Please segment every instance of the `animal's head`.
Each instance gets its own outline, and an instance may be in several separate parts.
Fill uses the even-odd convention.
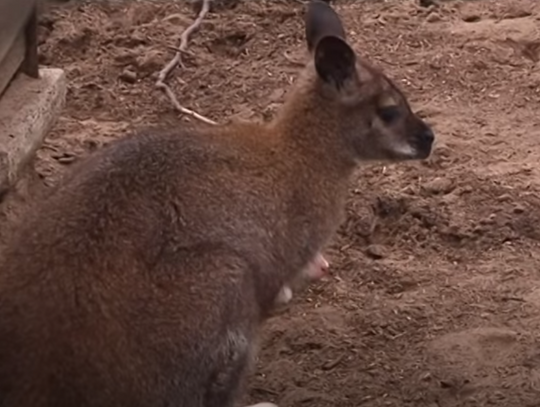
[[[412,111],[405,96],[393,82],[380,71],[358,56],[347,42],[344,28],[338,15],[327,2],[320,0],[312,0],[308,5],[305,17],[305,24],[307,44],[313,59],[312,78],[319,99],[323,101],[319,106],[323,109],[333,109],[337,115],[339,125],[336,129],[337,136],[344,138],[348,149],[356,160],[402,160],[425,159],[430,155],[434,138],[434,134],[428,125]]]

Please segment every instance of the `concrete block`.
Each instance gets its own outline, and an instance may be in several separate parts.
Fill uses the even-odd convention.
[[[41,147],[43,140],[58,118],[65,103],[67,84],[66,78],[63,70],[44,68],[40,70],[40,79],[34,79],[22,74],[16,76],[0,99],[0,195],[16,182],[22,169],[33,157],[37,149]]]

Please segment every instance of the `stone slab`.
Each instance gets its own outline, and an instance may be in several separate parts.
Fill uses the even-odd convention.
[[[40,148],[44,139],[58,118],[65,103],[67,83],[64,71],[60,69],[43,68],[39,70],[40,78],[36,79],[20,74],[16,76],[0,99],[0,196],[17,181],[23,167],[34,157],[36,150]]]

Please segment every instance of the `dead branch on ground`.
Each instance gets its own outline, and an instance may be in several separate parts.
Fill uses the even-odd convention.
[[[173,69],[177,67],[181,62],[182,54],[187,52],[190,36],[198,29],[209,10],[211,0],[203,0],[201,9],[197,17],[192,24],[185,29],[181,34],[180,43],[173,58],[171,60],[159,73],[155,86],[163,91],[168,97],[173,105],[180,113],[188,115],[205,123],[216,125],[217,123],[206,117],[201,115],[196,112],[181,105],[179,101],[170,87],[165,81]]]

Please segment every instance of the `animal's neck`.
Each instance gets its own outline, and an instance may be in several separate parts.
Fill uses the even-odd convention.
[[[316,162],[318,167],[326,171],[330,170],[340,177],[345,177],[351,174],[355,166],[355,161],[344,139],[339,137],[340,123],[339,109],[317,92],[316,83],[311,83],[300,87],[292,91],[287,100],[271,125],[282,138],[285,148],[295,150],[306,160]]]

